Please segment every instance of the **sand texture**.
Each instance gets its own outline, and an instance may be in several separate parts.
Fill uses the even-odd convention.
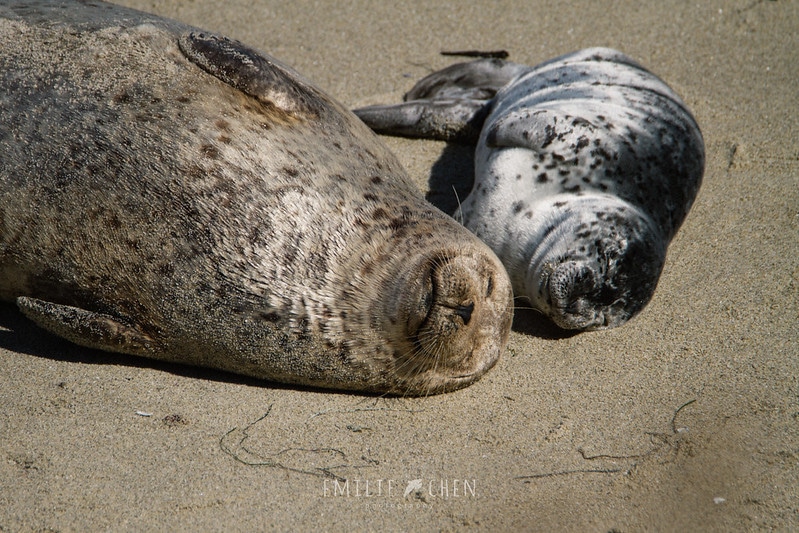
[[[765,0],[561,3],[530,0],[491,2],[310,2],[126,0],[121,3],[229,35],[286,61],[349,107],[398,100],[421,76],[458,60],[439,55],[440,50],[509,50],[512,60],[530,65],[583,47],[617,47],[655,72],[679,93],[697,118],[706,141],[707,167],[698,199],[673,243],[655,297],[641,315],[619,329],[566,336],[543,322],[539,314],[518,310],[507,352],[486,378],[459,392],[421,399],[383,398],[282,387],[227,374],[90,351],[42,333],[9,304],[0,305],[0,531],[259,531],[457,530],[467,528],[495,531],[799,531],[799,5],[799,1]],[[446,208],[453,206],[452,188],[468,193],[471,151],[439,142],[384,138],[431,200]]]

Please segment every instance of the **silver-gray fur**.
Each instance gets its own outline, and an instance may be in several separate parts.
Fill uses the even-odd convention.
[[[664,82],[622,53],[607,48],[591,48],[563,56],[532,68],[495,59],[486,59],[454,65],[425,77],[406,96],[404,104],[357,109],[355,113],[378,132],[452,140],[477,139],[474,187],[454,216],[496,252],[507,269],[517,296],[522,296],[561,327],[571,329],[597,329],[619,326],[640,311],[651,299],[664,264],[667,246],[689,211],[700,186],[704,169],[704,146],[699,127],[683,102]]]
[[[508,278],[493,253],[459,225],[424,201],[390,151],[353,115],[287,66],[242,44],[168,20],[101,2],[23,1],[0,4],[0,268],[0,299],[17,302],[22,311],[39,325],[75,343],[94,348],[216,368],[286,383],[402,394],[430,394],[459,388],[476,380],[495,363],[507,340],[512,314],[512,294]]]

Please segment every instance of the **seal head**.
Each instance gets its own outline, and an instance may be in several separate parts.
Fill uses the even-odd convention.
[[[531,255],[524,281],[524,292],[535,308],[541,310],[561,328],[589,330],[609,328],[623,324],[642,309],[650,300],[660,275],[665,253],[662,236],[636,208],[613,197],[582,197],[577,205],[563,205],[552,210],[561,213],[559,222],[546,226],[545,233]]]
[[[441,252],[426,255],[421,262],[410,264],[393,285],[394,294],[386,293],[383,325],[395,350],[394,373],[408,383],[408,389],[436,392],[450,389],[476,380],[494,365],[509,334],[512,315],[512,293],[510,285],[489,256],[442,250]]]

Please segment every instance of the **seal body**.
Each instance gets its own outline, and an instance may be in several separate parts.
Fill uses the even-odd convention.
[[[100,2],[35,1],[0,4],[0,252],[0,299],[17,302],[24,314],[49,331],[87,347],[211,367],[286,383],[402,394],[429,394],[455,389],[475,381],[495,363],[507,340],[512,316],[512,291],[501,265],[491,250],[423,199],[392,154],[352,114],[285,65],[238,42],[143,13]]]
[[[475,179],[472,191],[454,216],[496,252],[509,272],[516,296],[522,296],[564,329],[598,329],[619,326],[640,311],[651,298],[663,267],[667,246],[688,213],[698,191],[704,170],[704,147],[700,129],[680,98],[661,80],[619,51],[593,47],[532,67],[489,59],[451,66],[420,81],[406,97],[406,104],[359,109],[355,113],[380,132],[460,140],[479,133],[475,155]]]

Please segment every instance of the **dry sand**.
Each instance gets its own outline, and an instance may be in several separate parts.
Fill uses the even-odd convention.
[[[799,526],[799,132],[799,1],[764,0],[564,3],[532,0],[444,3],[292,2],[126,0],[122,3],[233,36],[284,60],[349,106],[397,100],[418,78],[455,60],[437,54],[448,49],[508,49],[515,61],[531,64],[583,47],[602,45],[622,49],[661,76],[684,97],[703,130],[707,151],[706,179],[692,212],[674,241],[656,296],[642,315],[618,330],[564,336],[544,325],[536,314],[518,311],[507,354],[489,375],[464,391],[425,399],[386,399],[285,388],[229,375],[83,350],[42,333],[6,304],[0,314],[0,531],[155,530],[456,530],[465,526],[488,530],[661,531],[797,530]],[[438,199],[469,165],[469,152],[440,143],[385,138],[424,190],[437,183]],[[412,479],[422,487],[403,496]]]

